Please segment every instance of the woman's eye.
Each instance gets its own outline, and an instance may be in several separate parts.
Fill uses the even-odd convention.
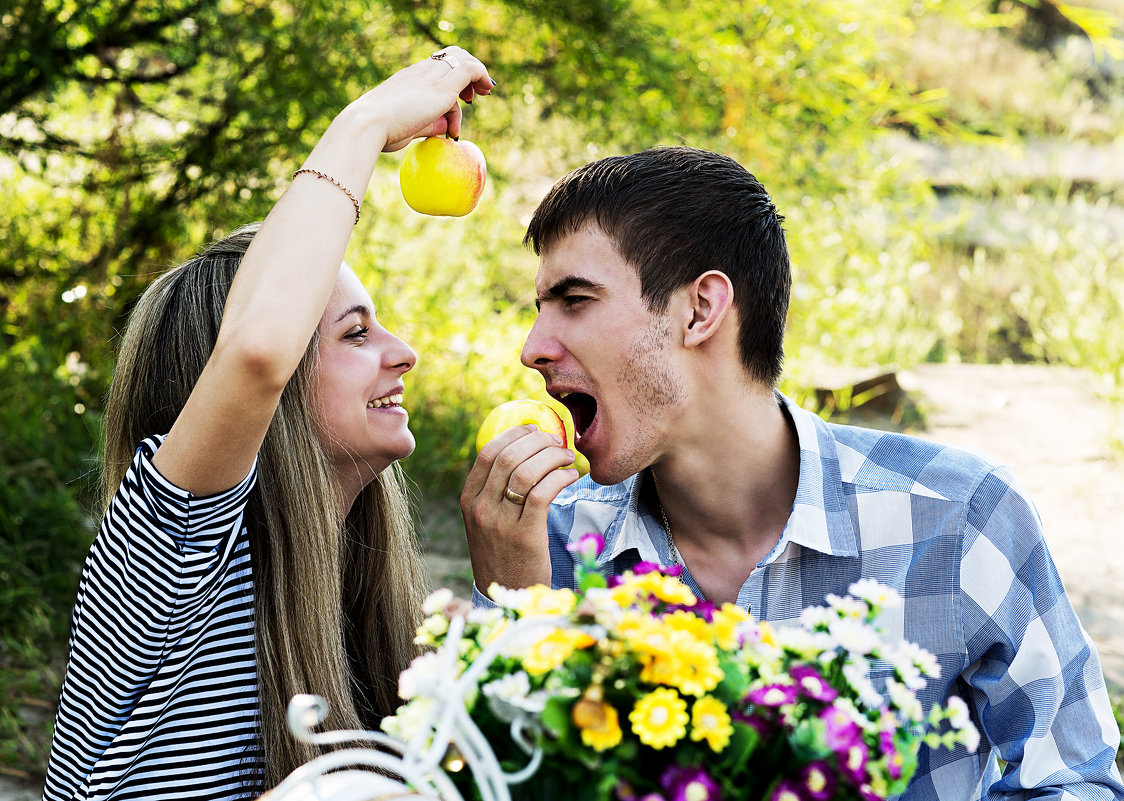
[[[345,335],[345,339],[365,339],[369,331],[369,327],[364,327],[354,330]]]

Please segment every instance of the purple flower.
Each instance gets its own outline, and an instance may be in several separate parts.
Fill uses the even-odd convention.
[[[656,572],[661,569],[660,565],[654,562],[648,561],[640,561],[630,569],[634,575],[643,575],[652,572]]]
[[[763,737],[767,736],[772,732],[773,726],[773,722],[758,714],[747,714],[739,710],[733,710],[730,715],[733,720],[745,723],[753,728]]]
[[[835,791],[836,779],[834,773],[828,763],[824,761],[817,761],[804,767],[799,775],[803,798],[813,801],[827,801]]]
[[[839,755],[854,744],[861,742],[861,729],[842,708],[831,706],[822,711],[820,716],[826,726],[826,745]]]
[[[801,785],[789,779],[785,779],[778,783],[771,797],[771,801],[803,801],[801,794]]]
[[[837,753],[839,760],[841,771],[857,785],[867,781],[868,777],[866,766],[869,754],[867,746],[860,741],[856,741],[846,749]]]
[[[662,775],[660,779],[661,786],[670,801],[721,801],[721,792],[717,783],[701,768],[693,768],[677,765],[671,765]]]
[[[683,611],[692,613],[708,622],[713,622],[713,615],[716,607],[713,602],[706,600],[698,600],[693,604],[689,605],[681,604],[677,604],[669,605],[665,611],[669,613],[679,611]]]
[[[859,788],[860,795],[863,801],[883,801],[882,797],[873,791],[873,789],[870,784],[862,784]]]
[[[745,698],[754,705],[768,707],[775,707],[795,703],[797,696],[797,688],[791,685],[777,684],[770,684],[752,691]]]
[[[605,546],[605,542],[604,538],[600,533],[594,532],[587,532],[580,537],[576,542],[572,542],[566,545],[566,549],[576,554],[584,560],[589,561],[593,560],[602,553]]]
[[[896,751],[893,738],[893,733],[884,730],[879,732],[879,740],[881,752],[884,756],[894,754]]]
[[[790,674],[802,694],[806,697],[826,703],[834,701],[838,693],[815,668],[808,666],[795,666],[790,670]]]
[[[708,622],[713,622],[713,617],[716,607],[713,601],[699,599],[690,610]]]

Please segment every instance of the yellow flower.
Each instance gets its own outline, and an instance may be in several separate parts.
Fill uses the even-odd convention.
[[[685,701],[674,690],[666,688],[658,688],[645,696],[638,701],[629,715],[631,725],[641,742],[655,749],[660,749],[674,745],[685,735],[688,718]]]
[[[711,627],[703,617],[684,610],[677,610],[672,613],[664,615],[662,619],[664,625],[673,630],[688,634],[699,640],[706,642],[712,641],[713,635]]]
[[[653,684],[663,684],[676,687],[686,695],[702,695],[716,687],[723,677],[714,647],[682,632],[671,632],[666,649],[641,658],[644,665],[640,679]]]
[[[748,612],[734,604],[724,603],[722,607],[714,612],[712,624],[716,641],[719,647],[725,650],[734,650],[738,645],[738,630],[739,626],[749,621],[750,617]]]
[[[654,571],[641,575],[635,579],[639,592],[642,596],[653,595],[659,600],[669,604],[693,605],[697,600],[692,591],[677,578]]]
[[[694,741],[705,740],[713,751],[719,752],[726,747],[733,732],[731,720],[724,704],[710,696],[704,696],[697,699],[692,708],[692,728],[690,737]]]
[[[622,736],[617,710],[611,705],[601,700],[583,697],[574,706],[571,717],[581,732],[581,739],[584,744],[598,751],[603,751],[613,747],[620,743]]]
[[[671,642],[676,633],[664,628],[657,619],[650,616],[644,612],[629,621],[621,632],[629,647],[644,657],[648,656],[655,657],[667,654],[673,646]]]
[[[766,621],[762,621],[758,623],[758,631],[759,641],[764,645],[774,647],[778,646],[775,629]]]
[[[573,610],[577,601],[575,593],[569,589],[553,589],[547,586],[539,584],[527,588],[516,610],[521,616],[542,616],[567,615]]]
[[[580,630],[567,628],[557,628],[539,640],[522,655],[523,667],[530,675],[540,675],[560,666],[566,661],[575,650],[588,647],[596,642],[591,636]]]

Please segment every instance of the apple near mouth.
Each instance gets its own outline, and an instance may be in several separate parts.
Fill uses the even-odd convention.
[[[531,399],[520,399],[504,403],[492,410],[485,419],[478,432],[476,440],[476,447],[478,454],[494,438],[503,431],[521,425],[534,424],[543,431],[557,435],[561,440],[562,447],[569,447],[568,443],[574,438],[571,430],[556,410],[549,405],[540,401]],[[574,468],[583,476],[589,472],[589,462],[582,454],[575,452],[574,462],[560,469]]]
[[[484,189],[486,178],[486,162],[481,150],[471,142],[436,135],[411,144],[406,150],[400,168],[400,183],[403,196],[409,206],[420,213],[436,216],[464,216],[475,208]]]

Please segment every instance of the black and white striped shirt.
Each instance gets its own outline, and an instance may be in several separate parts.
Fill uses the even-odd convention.
[[[260,794],[261,746],[257,731],[257,676],[254,645],[253,586],[248,534],[242,516],[256,477],[256,466],[236,488],[202,499],[169,483],[150,461],[164,438],[152,437],[142,443],[107,511],[84,567],[72,623],[69,659],[58,710],[44,794],[45,801],[68,799],[231,799]]]

